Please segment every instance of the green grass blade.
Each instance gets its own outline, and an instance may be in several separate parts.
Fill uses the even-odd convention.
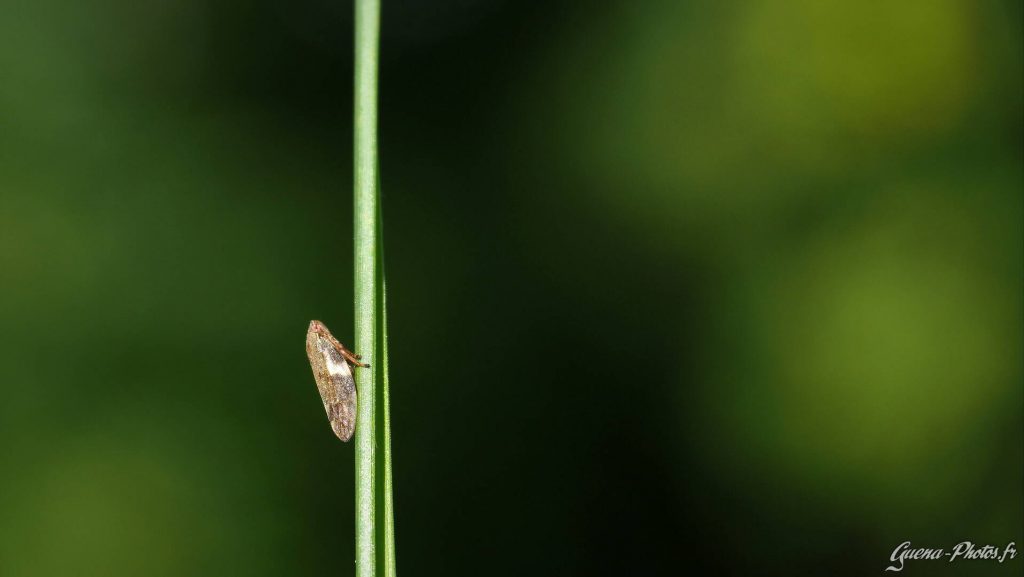
[[[357,350],[371,366],[356,371],[358,398],[356,437],[356,573],[357,577],[395,576],[395,562],[387,362],[386,324],[377,143],[377,90],[380,8],[379,0],[355,0],[355,167],[354,200],[355,232],[355,342]]]
[[[383,447],[383,457],[378,461],[382,464],[383,514],[382,524],[383,528],[383,572],[384,577],[396,577],[393,492],[392,485],[390,406],[388,356],[386,281],[383,264],[382,218],[380,218],[380,207],[378,203],[378,233],[379,257],[378,268],[380,283],[379,299],[381,324],[379,332],[380,338],[381,380],[379,384],[380,395],[379,400],[382,410],[382,433],[379,446]]]

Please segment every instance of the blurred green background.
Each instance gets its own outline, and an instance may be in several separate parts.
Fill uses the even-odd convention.
[[[963,540],[1024,548],[1022,348],[1022,7],[1014,1],[543,2],[384,0],[381,87],[381,149],[387,259],[399,572],[408,575],[880,575],[898,543],[949,548]],[[351,2],[52,1],[1,0],[0,35],[0,576],[350,575],[353,570],[353,450],[331,434],[303,351],[307,322],[321,318],[344,343],[352,338],[351,109]],[[1006,564],[911,563],[905,574],[1020,574],[1022,556]]]

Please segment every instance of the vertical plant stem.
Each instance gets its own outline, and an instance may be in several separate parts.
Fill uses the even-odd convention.
[[[392,470],[391,461],[391,442],[388,363],[386,282],[383,270],[383,247],[381,247],[380,286],[382,332],[381,339],[381,363],[383,368],[381,397],[383,414],[383,447],[384,451],[383,466],[383,516],[384,534],[383,553],[384,577],[396,577],[396,566]]]
[[[356,370],[358,398],[355,453],[356,493],[356,576],[361,577],[375,577],[377,569],[376,554],[376,522],[378,511],[376,496],[376,450],[377,428],[376,409],[378,373],[385,370],[377,353],[379,319],[377,298],[379,275],[377,267],[379,225],[378,220],[377,93],[380,5],[378,0],[355,0],[355,37],[354,208],[355,256],[355,345],[370,367]]]

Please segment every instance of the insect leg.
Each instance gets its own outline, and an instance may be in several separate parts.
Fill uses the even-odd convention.
[[[360,367],[369,367],[368,364],[360,362],[361,355],[357,355],[351,352],[339,342],[335,341],[332,343],[340,354],[352,365]]]

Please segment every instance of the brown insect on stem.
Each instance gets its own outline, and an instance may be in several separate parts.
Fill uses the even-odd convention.
[[[368,364],[360,362],[361,356],[354,353],[341,344],[320,321],[314,320],[310,322],[306,340],[306,349],[315,380],[332,428],[338,438],[347,442],[353,436],[356,422],[356,389],[351,367],[368,367]]]

